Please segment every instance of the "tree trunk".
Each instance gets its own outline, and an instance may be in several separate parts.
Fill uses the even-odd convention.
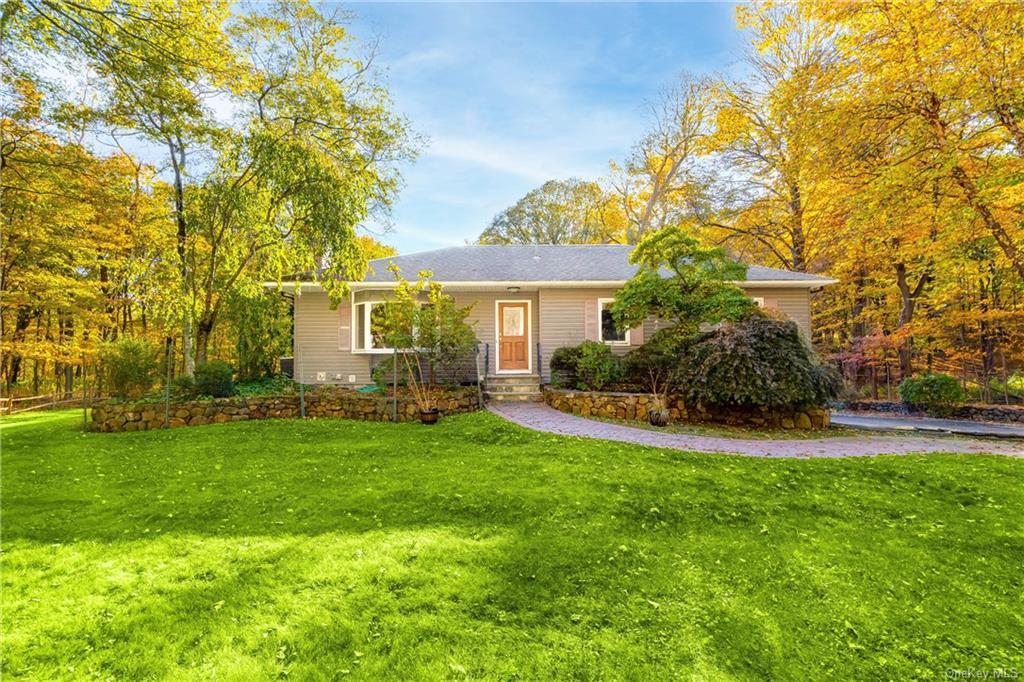
[[[187,301],[191,300],[189,281],[189,270],[187,258],[187,225],[184,206],[183,174],[186,157],[184,148],[179,138],[167,138],[174,178],[174,191],[176,230],[176,248],[183,300]],[[195,361],[193,354],[193,335],[191,306],[184,311],[182,326],[182,347],[184,358],[184,366],[183,375],[190,377],[194,375]]]
[[[10,387],[17,383],[20,373],[22,362],[22,358],[20,352],[16,350],[17,345],[24,337],[32,318],[30,309],[26,307],[19,307],[16,318],[15,327],[11,341],[12,352],[10,353],[11,357],[10,367],[7,378],[8,390],[10,394]]]
[[[796,185],[791,185],[789,207],[791,215],[791,250],[792,270],[799,272],[806,272],[807,267],[806,256],[806,237],[802,224],[802,202],[800,188]]]
[[[70,399],[73,393],[74,379],[74,374],[75,368],[70,364],[66,364],[64,367],[64,399]]]
[[[199,321],[196,327],[195,342],[195,357],[197,365],[208,361],[208,347],[216,319],[215,313],[206,313]]]
[[[901,299],[901,308],[898,325],[898,329],[903,329],[912,322],[917,300],[930,280],[930,276],[927,272],[920,277],[912,291],[907,281],[906,265],[898,262],[895,267],[898,287]],[[912,373],[913,345],[913,337],[907,335],[898,350],[901,378],[909,377]]]
[[[974,183],[967,173],[960,165],[956,165],[950,171],[952,176],[963,191],[968,204],[979,216],[1019,275],[1024,281],[1024,253],[985,203],[981,201]]]

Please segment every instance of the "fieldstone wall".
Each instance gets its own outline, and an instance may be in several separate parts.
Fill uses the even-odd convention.
[[[1017,423],[1024,423],[1024,406],[1001,405],[967,404],[955,408],[951,414],[951,418],[983,421]],[[859,400],[846,402],[843,407],[848,410],[854,411],[877,412],[900,414],[924,414],[923,411],[916,410],[901,402],[889,401]]]
[[[282,396],[238,397],[171,403],[169,425],[173,427],[191,426],[257,419],[296,418],[300,417],[300,404],[298,395]],[[361,393],[348,389],[327,387],[306,394],[306,416],[312,418],[341,418],[374,421],[391,421],[392,398],[380,393]],[[92,410],[92,423],[94,431],[115,432],[159,429],[163,427],[164,403],[129,403],[107,402],[96,405]],[[470,412],[479,409],[476,387],[446,390],[438,405],[443,414]],[[419,411],[411,396],[400,395],[398,399],[398,422],[419,420]]]
[[[707,422],[740,426],[791,429],[815,429],[828,427],[830,423],[829,411],[824,408],[810,408],[798,410],[780,410],[765,407],[750,408],[688,406],[678,397],[670,396],[667,405],[673,420],[698,423]],[[612,392],[594,392],[547,388],[543,392],[545,403],[561,411],[582,416],[593,416],[629,420],[645,420],[654,403],[653,397],[645,394]]]

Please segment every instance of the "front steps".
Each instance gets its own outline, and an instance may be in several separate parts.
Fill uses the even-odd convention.
[[[538,402],[542,400],[542,396],[540,388],[540,376],[530,374],[510,374],[508,375],[491,375],[486,377],[484,387],[484,394],[487,400],[499,402]]]

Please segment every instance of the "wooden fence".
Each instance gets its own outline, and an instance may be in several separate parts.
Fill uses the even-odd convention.
[[[81,405],[85,396],[81,394],[70,394],[62,392],[58,393],[16,398],[0,397],[0,415],[7,415],[36,410],[52,409],[59,407]],[[100,399],[98,396],[88,396],[90,403]]]

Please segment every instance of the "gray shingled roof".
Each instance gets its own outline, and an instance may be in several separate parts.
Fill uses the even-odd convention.
[[[628,262],[628,257],[633,247],[629,245],[474,245],[440,249],[379,259],[371,261],[372,271],[366,277],[366,282],[393,282],[394,278],[387,268],[389,261],[399,266],[404,277],[413,279],[420,270],[432,270],[434,280],[441,282],[511,282],[586,281],[615,282],[629,280],[637,268]],[[831,282],[827,277],[753,265],[748,268],[746,281]]]

